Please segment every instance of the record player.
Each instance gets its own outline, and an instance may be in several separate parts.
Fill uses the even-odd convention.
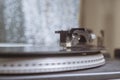
[[[96,46],[95,46],[91,44],[94,39],[95,39],[95,35],[90,30],[83,28],[71,28],[73,29],[62,31],[64,30],[54,32],[60,34],[60,46],[29,46],[11,47],[1,47],[0,50],[0,74],[23,74],[42,73],[59,72],[66,71],[80,70],[83,69],[94,68],[101,65],[105,64],[105,60],[103,55],[101,51],[103,48]]]

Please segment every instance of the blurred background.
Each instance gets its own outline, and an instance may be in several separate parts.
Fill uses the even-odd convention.
[[[100,32],[102,31],[100,30],[104,31],[104,39],[103,41],[104,45],[109,53],[111,54],[111,57],[114,57],[114,53],[115,49],[119,49],[120,47],[120,36],[119,38],[120,30],[120,0],[81,0],[81,9],[80,24],[82,26],[87,27],[93,30],[97,35],[97,36],[101,36]]]
[[[54,31],[63,29],[64,30],[69,29],[75,27],[83,27],[91,29],[96,34],[98,38],[96,39],[99,39],[100,36],[102,40],[101,39],[102,44],[106,47],[107,51],[111,54],[111,57],[114,57],[114,50],[118,48],[120,48],[120,36],[119,38],[120,30],[120,9],[120,0],[0,0],[0,42],[3,43],[20,43],[35,44],[50,45],[57,41],[58,37],[54,33]],[[94,43],[97,44],[98,40]]]
[[[57,45],[54,43],[58,40],[59,36],[55,34],[55,32],[56,30],[67,29],[74,27],[79,27],[79,22],[80,4],[80,0],[65,0],[67,1],[61,0],[0,0],[0,20],[1,36],[0,40],[1,42],[14,43],[23,43],[39,45]]]

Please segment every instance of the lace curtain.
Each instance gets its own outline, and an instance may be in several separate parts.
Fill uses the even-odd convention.
[[[4,15],[4,21],[6,36],[6,41],[14,43],[14,42],[35,44],[48,45],[55,44],[55,42],[57,42],[59,35],[55,34],[54,31],[63,29],[64,30],[68,29],[72,27],[78,27],[79,25],[79,16],[80,10],[79,12],[80,6],[80,0],[4,0],[4,7],[3,11]]]

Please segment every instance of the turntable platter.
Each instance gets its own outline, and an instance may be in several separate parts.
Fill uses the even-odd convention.
[[[103,65],[104,63],[105,65],[105,60],[103,55],[104,54],[100,53],[100,50],[96,48],[88,49],[82,49],[82,50],[79,48],[64,49],[59,47],[45,47],[35,46],[32,46],[28,47],[1,47],[0,50],[0,74],[25,74],[38,73],[42,73],[55,72],[68,71],[82,69],[91,68]]]

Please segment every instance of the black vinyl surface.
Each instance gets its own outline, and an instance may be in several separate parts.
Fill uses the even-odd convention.
[[[45,46],[32,46],[28,47],[0,47],[0,56],[15,56],[13,55],[18,56],[23,56],[21,55],[26,56],[32,56],[30,55],[35,56],[35,55],[38,56],[44,56],[55,55],[59,56],[60,55],[74,55],[79,54],[79,55],[83,53],[91,54],[95,54],[100,53],[100,49],[96,47],[92,47],[86,48],[87,47],[83,48],[85,47],[75,48],[69,48],[65,49],[61,47],[55,46],[57,47],[53,47],[49,46],[51,47]]]

